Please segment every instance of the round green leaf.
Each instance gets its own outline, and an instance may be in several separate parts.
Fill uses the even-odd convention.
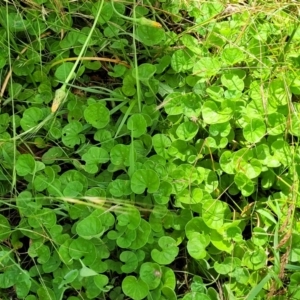
[[[209,78],[212,76],[216,75],[219,71],[221,67],[221,63],[218,57],[201,57],[195,64],[193,68],[193,73],[197,76],[205,78]]]
[[[70,62],[64,62],[56,69],[55,74],[54,74],[56,78],[60,81],[64,82],[67,78],[71,72],[72,69],[74,65],[74,63]]]
[[[246,140],[251,143],[256,143],[260,141],[264,136],[266,132],[266,127],[265,122],[259,119],[251,119],[249,123],[245,126],[243,130],[243,134]]]
[[[65,126],[62,130],[62,142],[68,147],[72,148],[76,145],[80,144],[81,142],[85,140],[85,139],[84,135],[80,134],[83,129],[83,128],[82,124],[78,121],[71,121],[70,123]]]
[[[138,264],[138,259],[135,253],[130,251],[123,251],[120,256],[120,260],[125,263],[121,268],[122,272],[127,273],[131,273],[137,268]]]
[[[29,174],[33,174],[35,172],[35,168],[36,164],[34,159],[32,155],[28,154],[23,154],[19,156],[16,163],[16,170],[18,175],[21,176],[25,176]]]
[[[157,191],[160,183],[159,178],[156,172],[152,170],[141,169],[134,172],[131,179],[131,188],[133,192],[137,194],[141,194],[147,189],[149,193],[153,193]]]
[[[23,114],[23,116],[20,122],[20,124],[23,130],[29,130],[38,125],[39,121],[43,120],[44,117],[43,112],[40,108],[35,107],[31,107],[31,108],[26,109]]]
[[[188,122],[181,123],[176,130],[176,133],[179,138],[180,139],[185,140],[187,141],[192,139],[193,138],[194,138],[198,131],[198,125],[195,123],[190,121],[186,121]]]
[[[129,297],[134,300],[141,300],[145,298],[148,295],[149,291],[148,285],[143,281],[140,279],[135,278],[137,277],[131,276],[126,276],[122,282],[122,289],[125,295]]]
[[[152,137],[152,143],[155,150],[157,154],[165,158],[168,158],[167,150],[171,145],[171,141],[166,135],[162,134],[157,134]]]
[[[92,216],[88,216],[77,224],[76,229],[77,234],[82,237],[87,239],[91,239],[92,237],[99,236],[103,231],[103,227],[100,219],[96,217]]]
[[[94,127],[98,129],[104,128],[109,122],[110,120],[110,113],[109,111],[103,104],[99,103],[93,103],[88,106],[84,111],[84,117],[86,121]]]
[[[157,264],[156,263],[146,262],[147,263],[143,263],[140,269],[140,277],[148,286],[150,290],[152,290],[158,287],[161,281],[162,273],[161,267]]]
[[[91,147],[82,157],[82,159],[86,162],[85,169],[88,173],[94,174],[98,172],[98,168],[99,164],[105,163],[109,161],[109,155],[107,151],[105,149],[97,147]]]
[[[244,197],[245,196],[250,196],[254,191],[254,185],[251,179],[248,178],[244,173],[240,172],[234,176],[234,181],[237,186],[241,191]]]
[[[254,251],[246,251],[243,257],[242,261],[242,265],[245,266],[251,270],[258,270],[266,267],[267,263],[267,256],[263,248],[261,248],[257,247]]]
[[[164,38],[165,36],[164,30],[160,28],[157,28],[149,26],[143,25],[141,25],[137,27],[136,34],[136,38],[145,45],[147,46],[151,46],[159,44]]]
[[[165,102],[164,108],[167,114],[170,115],[178,115],[183,113],[182,98],[182,94],[177,92],[173,93],[170,93],[164,100],[164,104]]]
[[[154,75],[156,71],[156,66],[148,63],[145,63],[138,66],[138,79],[142,81],[149,81]],[[136,77],[136,75],[134,71],[133,73],[133,77]]]
[[[181,49],[174,52],[171,59],[171,65],[174,71],[178,73],[180,72],[184,72],[188,70],[193,68],[195,60],[195,56],[189,51],[188,51],[185,49]]]
[[[216,103],[212,101],[207,101],[203,104],[202,109],[202,114],[204,122],[208,124],[212,124],[223,123],[228,121],[232,118],[233,114],[232,108],[228,107],[223,110],[220,110]]]
[[[221,53],[221,58],[225,63],[229,65],[233,65],[240,62],[244,60],[245,56],[244,52],[241,49],[237,48],[225,48],[227,49],[223,49]]]
[[[270,114],[267,116],[268,132],[269,135],[278,135],[282,133],[284,133],[283,132],[287,126],[286,123],[286,119],[284,115],[280,113],[275,113],[277,112]]]
[[[122,165],[128,166],[130,165],[129,160],[130,150],[130,146],[125,145],[121,144],[116,144],[111,150],[110,155],[111,159],[111,163],[117,166]]]
[[[131,131],[133,137],[137,138],[146,133],[147,123],[143,115],[141,114],[134,114],[128,119],[127,124],[128,129]]]
[[[176,241],[172,238],[168,236],[164,236],[159,238],[158,244],[161,249],[162,250],[154,249],[151,252],[151,256],[153,260],[159,264],[164,265],[169,264],[174,261],[175,257],[178,255],[179,249],[176,244]]]
[[[192,257],[196,259],[203,259],[206,257],[207,253],[206,248],[209,243],[209,239],[205,238],[205,236],[204,235],[196,234],[198,235],[194,235],[191,239],[190,238],[187,244],[187,248],[188,252],[191,256]],[[208,244],[207,242],[208,240]]]

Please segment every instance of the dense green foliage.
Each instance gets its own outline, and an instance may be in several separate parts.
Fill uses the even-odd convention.
[[[246,4],[237,1],[165,0],[125,1],[11,0],[0,3],[0,26],[1,108],[0,117],[0,299],[52,300],[107,299],[191,300],[246,299],[300,299],[300,246],[299,199],[300,153],[298,141],[300,134],[300,35],[299,20],[300,6],[297,2],[250,1]]]

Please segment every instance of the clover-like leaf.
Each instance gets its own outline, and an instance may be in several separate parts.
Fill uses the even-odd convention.
[[[141,300],[145,298],[148,294],[149,290],[148,285],[142,280],[140,278],[138,279],[134,276],[126,276],[122,282],[122,289],[125,295],[129,297],[134,300]]]
[[[240,172],[234,176],[234,181],[237,186],[241,191],[244,196],[250,196],[254,191],[254,184],[251,179],[248,178],[244,173]]]
[[[163,236],[159,238],[158,244],[161,249],[162,250],[154,249],[151,252],[151,256],[153,260],[159,264],[164,265],[169,264],[173,262],[179,251],[179,249],[176,244],[176,241],[172,238],[168,236]]]
[[[202,214],[203,220],[208,227],[210,228],[217,229],[221,227],[222,227],[225,217],[225,213],[227,212],[228,214],[228,206],[223,202],[219,200],[205,200],[202,205]]]
[[[188,70],[193,68],[195,61],[196,57],[189,51],[185,49],[179,49],[173,53],[171,60],[171,65],[174,71],[178,73],[180,72],[184,72]]]
[[[137,27],[136,34],[136,38],[145,45],[147,46],[151,46],[159,44],[164,38],[165,36],[164,30],[160,28],[157,28],[144,25],[141,25]]]
[[[104,128],[109,122],[110,120],[110,113],[108,109],[102,103],[96,102],[98,103],[93,103],[88,106],[84,111],[84,117],[86,121],[94,127],[98,129]]]
[[[123,251],[120,256],[120,260],[125,263],[121,268],[121,270],[125,273],[132,273],[137,268],[138,264],[138,260],[137,256],[134,252],[128,251]]]
[[[251,270],[257,270],[261,269],[265,267],[267,263],[267,256],[263,248],[257,247],[253,250],[255,251],[246,251],[243,257],[242,261],[242,265],[245,266]]]
[[[71,121],[70,123],[65,126],[62,130],[62,142],[63,142],[65,146],[72,148],[76,145],[78,145],[85,140],[85,139],[84,135],[80,134],[82,132],[83,128],[82,124],[78,121]]]
[[[116,144],[111,150],[110,155],[111,159],[111,163],[117,166],[122,165],[128,166],[130,165],[129,161],[130,151],[130,146],[125,145],[121,144]]]
[[[229,72],[231,73],[226,73],[221,76],[221,81],[224,86],[227,87],[228,90],[235,91],[243,91],[244,87],[244,83],[242,79],[234,72]]]
[[[219,108],[217,104],[215,102],[211,101],[206,101],[202,107],[202,115],[205,122],[205,123],[209,124],[213,124],[222,123],[229,121],[232,117],[233,115],[233,111],[231,107],[229,106],[223,110]]]
[[[256,143],[260,141],[262,139],[266,132],[266,127],[265,122],[259,119],[251,119],[249,123],[244,127],[243,132],[245,138],[248,142],[252,143]]]
[[[29,130],[34,127],[38,125],[39,121],[43,120],[44,116],[43,112],[40,108],[34,107],[30,107],[24,111],[23,116],[20,122],[20,124],[23,130]]]
[[[134,249],[134,250],[142,248],[148,241],[151,231],[151,226],[148,222],[143,219],[141,219],[139,225],[136,230],[135,234],[136,234],[135,238],[132,242],[130,246],[130,249]]]
[[[245,55],[243,51],[240,49],[235,47],[233,48],[234,47],[230,48],[223,49],[221,56],[222,60],[227,64],[229,65],[233,65],[242,61],[245,59]]]
[[[130,180],[128,180],[116,179],[109,184],[108,189],[111,194],[115,197],[119,197],[126,196],[130,195],[132,193],[131,189]]]
[[[157,191],[159,187],[160,181],[158,176],[156,172],[152,170],[141,169],[134,172],[131,179],[131,188],[134,193],[138,194],[142,194],[145,190],[146,188],[149,193],[153,193]]]
[[[169,95],[164,99],[165,106],[164,104],[164,108],[167,114],[170,115],[177,115],[182,114],[184,110],[182,104],[182,94],[178,92],[174,92],[174,93],[167,94]]]
[[[198,76],[201,77],[205,78],[209,78],[212,76],[216,75],[219,71],[221,67],[221,63],[218,57],[202,57],[201,59],[196,62],[193,68],[193,73]]]
[[[55,77],[60,81],[64,82],[67,78],[71,72],[72,69],[74,65],[74,63],[70,62],[64,62],[56,69],[55,73]]]
[[[200,47],[199,42],[196,38],[189,34],[183,34],[181,40],[185,46],[193,52],[198,55],[201,55],[203,52],[202,48]]]
[[[192,139],[193,138],[194,138],[198,131],[198,126],[196,123],[189,121],[182,123],[177,127],[176,132],[176,133],[180,140],[181,139],[187,141]]]
[[[278,135],[282,133],[285,130],[286,126],[286,119],[284,115],[280,113],[274,112],[276,113],[269,114],[267,117],[267,124],[268,126],[267,131],[269,135]]]
[[[105,149],[97,147],[91,147],[84,155],[83,153],[82,159],[86,162],[85,169],[88,173],[94,174],[97,173],[99,164],[105,163],[109,161],[109,155],[107,151]]]
[[[152,137],[152,143],[156,153],[165,158],[168,158],[167,150],[171,145],[171,141],[166,135],[162,134],[157,134]]]
[[[147,82],[148,81],[153,77],[156,71],[156,66],[148,63],[145,63],[138,66],[138,78],[139,80]],[[133,77],[136,77],[136,75],[134,71],[133,73]]]
[[[36,163],[32,155],[28,154],[23,154],[19,156],[16,163],[16,170],[18,175],[21,176],[25,176],[28,174],[33,174],[35,171]]]
[[[191,256],[192,257],[196,259],[203,259],[206,257],[207,253],[207,252],[206,248],[209,243],[209,239],[205,238],[205,236],[200,234],[196,235],[195,235],[190,239],[189,240],[187,244],[187,248],[188,252]]]
[[[146,133],[147,123],[144,116],[141,114],[134,114],[128,119],[127,124],[128,129],[131,131],[133,137],[137,138]]]
[[[148,286],[150,290],[152,290],[158,287],[161,281],[162,274],[162,270],[159,264],[148,262],[142,264],[139,272],[140,276],[140,277]]]
[[[43,243],[39,241],[38,241],[31,243],[31,244],[28,250],[28,255],[33,258],[36,257],[38,257],[37,261],[41,264],[42,264],[46,263],[49,259],[51,254],[50,251],[49,247],[45,245],[43,245]]]
[[[91,215],[82,220],[77,224],[76,229],[77,234],[83,238],[88,239],[90,239],[96,236],[99,236],[103,231],[102,222],[101,224],[101,219]]]

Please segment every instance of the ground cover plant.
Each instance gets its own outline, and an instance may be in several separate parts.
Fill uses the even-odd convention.
[[[299,174],[300,152],[298,142],[300,134],[300,62],[299,57],[300,35],[299,21],[300,5],[295,1],[243,1],[162,0],[126,1],[8,0],[0,3],[0,298],[33,300],[122,299],[180,299],[184,300],[251,299],[300,299]]]

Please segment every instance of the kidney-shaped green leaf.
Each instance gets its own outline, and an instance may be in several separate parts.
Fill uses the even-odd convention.
[[[131,179],[131,188],[133,192],[137,194],[142,194],[147,188],[149,193],[153,193],[157,191],[160,183],[159,178],[156,172],[152,170],[141,169],[134,172]]]

